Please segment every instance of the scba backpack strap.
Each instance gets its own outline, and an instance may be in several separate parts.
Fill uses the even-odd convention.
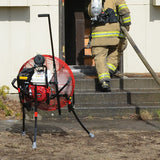
[[[105,10],[98,16],[98,19],[95,23],[95,25],[105,25],[107,23],[117,23],[118,21],[118,17],[116,13],[113,9],[109,8]]]

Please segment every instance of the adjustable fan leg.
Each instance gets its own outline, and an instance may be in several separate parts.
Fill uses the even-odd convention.
[[[76,119],[84,130],[88,133],[91,138],[95,137],[93,136],[95,135],[88,131],[88,130],[83,124],[78,117],[73,107],[73,105],[71,102],[68,106],[70,112],[71,111],[72,112]]]
[[[35,113],[34,111],[35,122],[34,135],[34,139],[33,143],[32,148],[35,149],[37,148],[36,143],[37,129],[37,118],[38,114],[37,109],[38,105],[37,98],[37,87],[35,84]]]
[[[36,118],[37,112],[35,112],[35,122],[34,135],[34,139],[32,147],[33,149],[37,148],[36,143],[37,129],[37,116]]]
[[[34,114],[35,118],[35,122],[34,135],[34,139],[32,147],[34,150],[36,147],[36,143],[37,129],[37,119],[38,113],[36,108],[37,108],[35,105],[35,113]]]
[[[23,116],[23,122],[22,135],[25,135],[25,108],[26,107],[22,106]]]

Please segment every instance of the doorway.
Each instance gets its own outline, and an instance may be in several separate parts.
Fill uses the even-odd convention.
[[[88,27],[86,21],[89,21],[89,19],[87,11],[87,7],[90,1],[91,0],[65,0],[65,38],[65,55],[66,63],[69,65],[83,65],[83,60],[84,50],[84,46],[79,52],[77,56],[77,41],[82,41],[84,44],[85,34],[86,28]],[[84,25],[81,27],[76,27],[76,15],[79,14],[77,17],[81,18],[82,17],[82,20],[84,15]],[[84,35],[79,35],[79,37],[77,37],[76,33],[78,33],[82,32],[82,27],[84,27]],[[80,21],[81,23],[81,19],[80,18]],[[82,48],[82,43],[81,46]]]

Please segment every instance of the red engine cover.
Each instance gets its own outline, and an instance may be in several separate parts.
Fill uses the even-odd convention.
[[[45,86],[37,86],[37,100],[40,102],[48,100],[47,99],[46,94],[47,90]],[[29,87],[29,93],[30,97],[34,99],[35,97],[35,86],[30,84]]]

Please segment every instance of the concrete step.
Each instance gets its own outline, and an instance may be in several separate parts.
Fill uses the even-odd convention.
[[[156,106],[160,105],[160,91],[151,90],[149,91],[130,91],[112,92],[90,92],[75,92],[75,103],[77,107],[81,107],[85,106],[89,107],[108,106],[122,106],[135,105],[140,106],[138,105],[147,106]]]
[[[118,78],[115,78],[111,79],[111,90],[130,90],[160,90],[160,88],[156,82],[155,82],[153,78],[123,78],[125,79]],[[93,92],[101,90],[98,88],[100,88],[98,80],[96,77],[86,77],[84,78],[75,78],[75,93],[76,91],[80,92],[93,91]]]
[[[154,90],[159,90],[160,88],[160,87],[151,76],[150,74],[124,74],[124,75],[119,73],[111,79],[111,88],[113,91],[116,90]],[[93,66],[70,66],[75,78],[75,92],[78,91],[86,92],[87,91],[91,91],[96,92],[94,91],[99,91],[99,84],[95,67]]]

